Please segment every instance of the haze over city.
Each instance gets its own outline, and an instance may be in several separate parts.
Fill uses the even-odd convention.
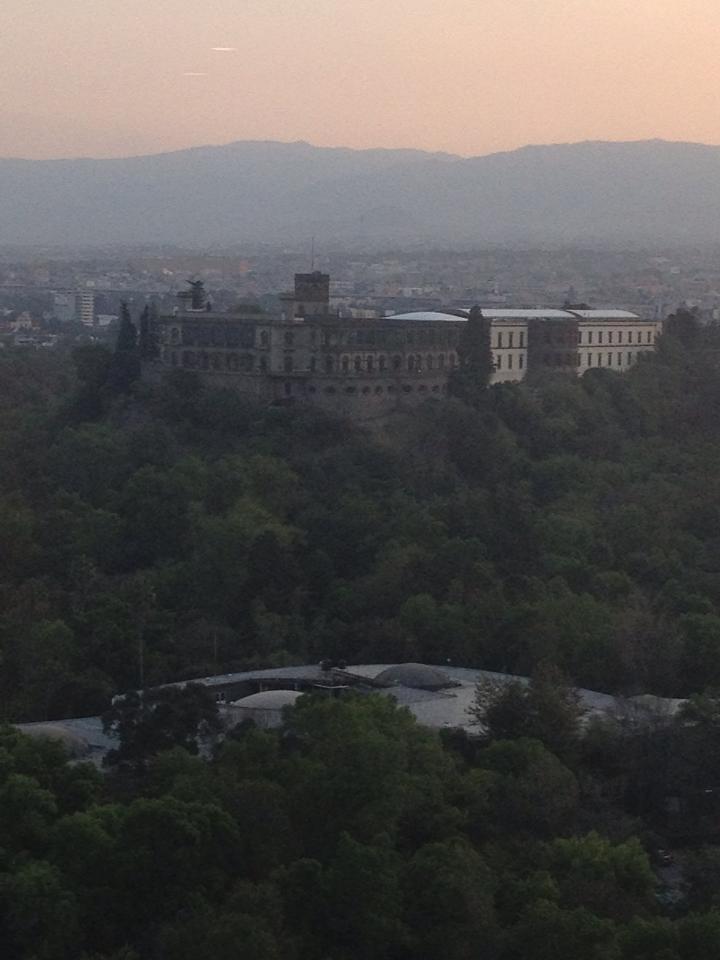
[[[183,0],[4,0],[5,29],[0,40],[0,80],[4,94],[0,115],[0,156],[36,158],[126,156],[243,139],[306,140],[322,146],[409,147],[471,155],[515,148],[527,143],[660,138],[719,143],[715,97],[719,75],[715,40],[720,24],[720,6],[705,0],[485,0],[295,0],[214,0],[201,4]]]

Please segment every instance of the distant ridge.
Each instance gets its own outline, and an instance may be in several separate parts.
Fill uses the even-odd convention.
[[[184,245],[205,245],[247,241],[296,241],[315,233],[327,242],[372,240],[500,243],[537,242],[720,242],[720,146],[655,140],[622,142],[591,141],[560,145],[533,145],[506,152],[468,158],[416,150],[325,148],[301,142],[245,141],[130,158],[47,160],[0,159],[0,244],[178,243]]]

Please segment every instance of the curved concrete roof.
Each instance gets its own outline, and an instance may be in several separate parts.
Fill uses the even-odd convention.
[[[438,690],[453,686],[453,682],[445,672],[437,667],[416,663],[405,663],[389,667],[384,670],[373,679],[377,681],[424,690]]]
[[[285,690],[281,689],[263,691],[247,696],[239,700],[234,701],[232,705],[249,709],[280,710],[287,706],[293,706],[300,695],[301,697],[301,692],[293,690]]]

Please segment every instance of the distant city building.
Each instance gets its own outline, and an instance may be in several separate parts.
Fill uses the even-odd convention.
[[[95,293],[91,290],[79,290],[76,295],[76,319],[85,325],[92,326],[95,321]]]
[[[76,317],[76,298],[75,293],[62,292],[54,293],[53,300],[53,313],[55,318],[62,323],[71,323],[75,321]]]
[[[253,306],[226,313],[213,313],[201,282],[194,281],[171,316],[161,316],[157,322],[160,367],[197,370],[210,382],[234,387],[269,402],[308,402],[347,417],[367,419],[447,394],[449,375],[458,362],[458,347],[469,310],[412,312],[377,318],[361,317],[342,318],[330,308],[330,278],[326,273],[296,274],[294,291],[282,296],[280,314],[274,317]],[[548,372],[581,373],[592,367],[605,367],[621,373],[654,347],[662,322],[644,319],[630,311],[578,309],[490,309],[480,312],[487,325],[494,365],[491,383],[515,382]]]

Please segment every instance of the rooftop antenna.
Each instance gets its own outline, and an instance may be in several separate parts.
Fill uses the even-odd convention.
[[[314,272],[315,266],[315,236],[313,235],[311,239],[311,272]]]

